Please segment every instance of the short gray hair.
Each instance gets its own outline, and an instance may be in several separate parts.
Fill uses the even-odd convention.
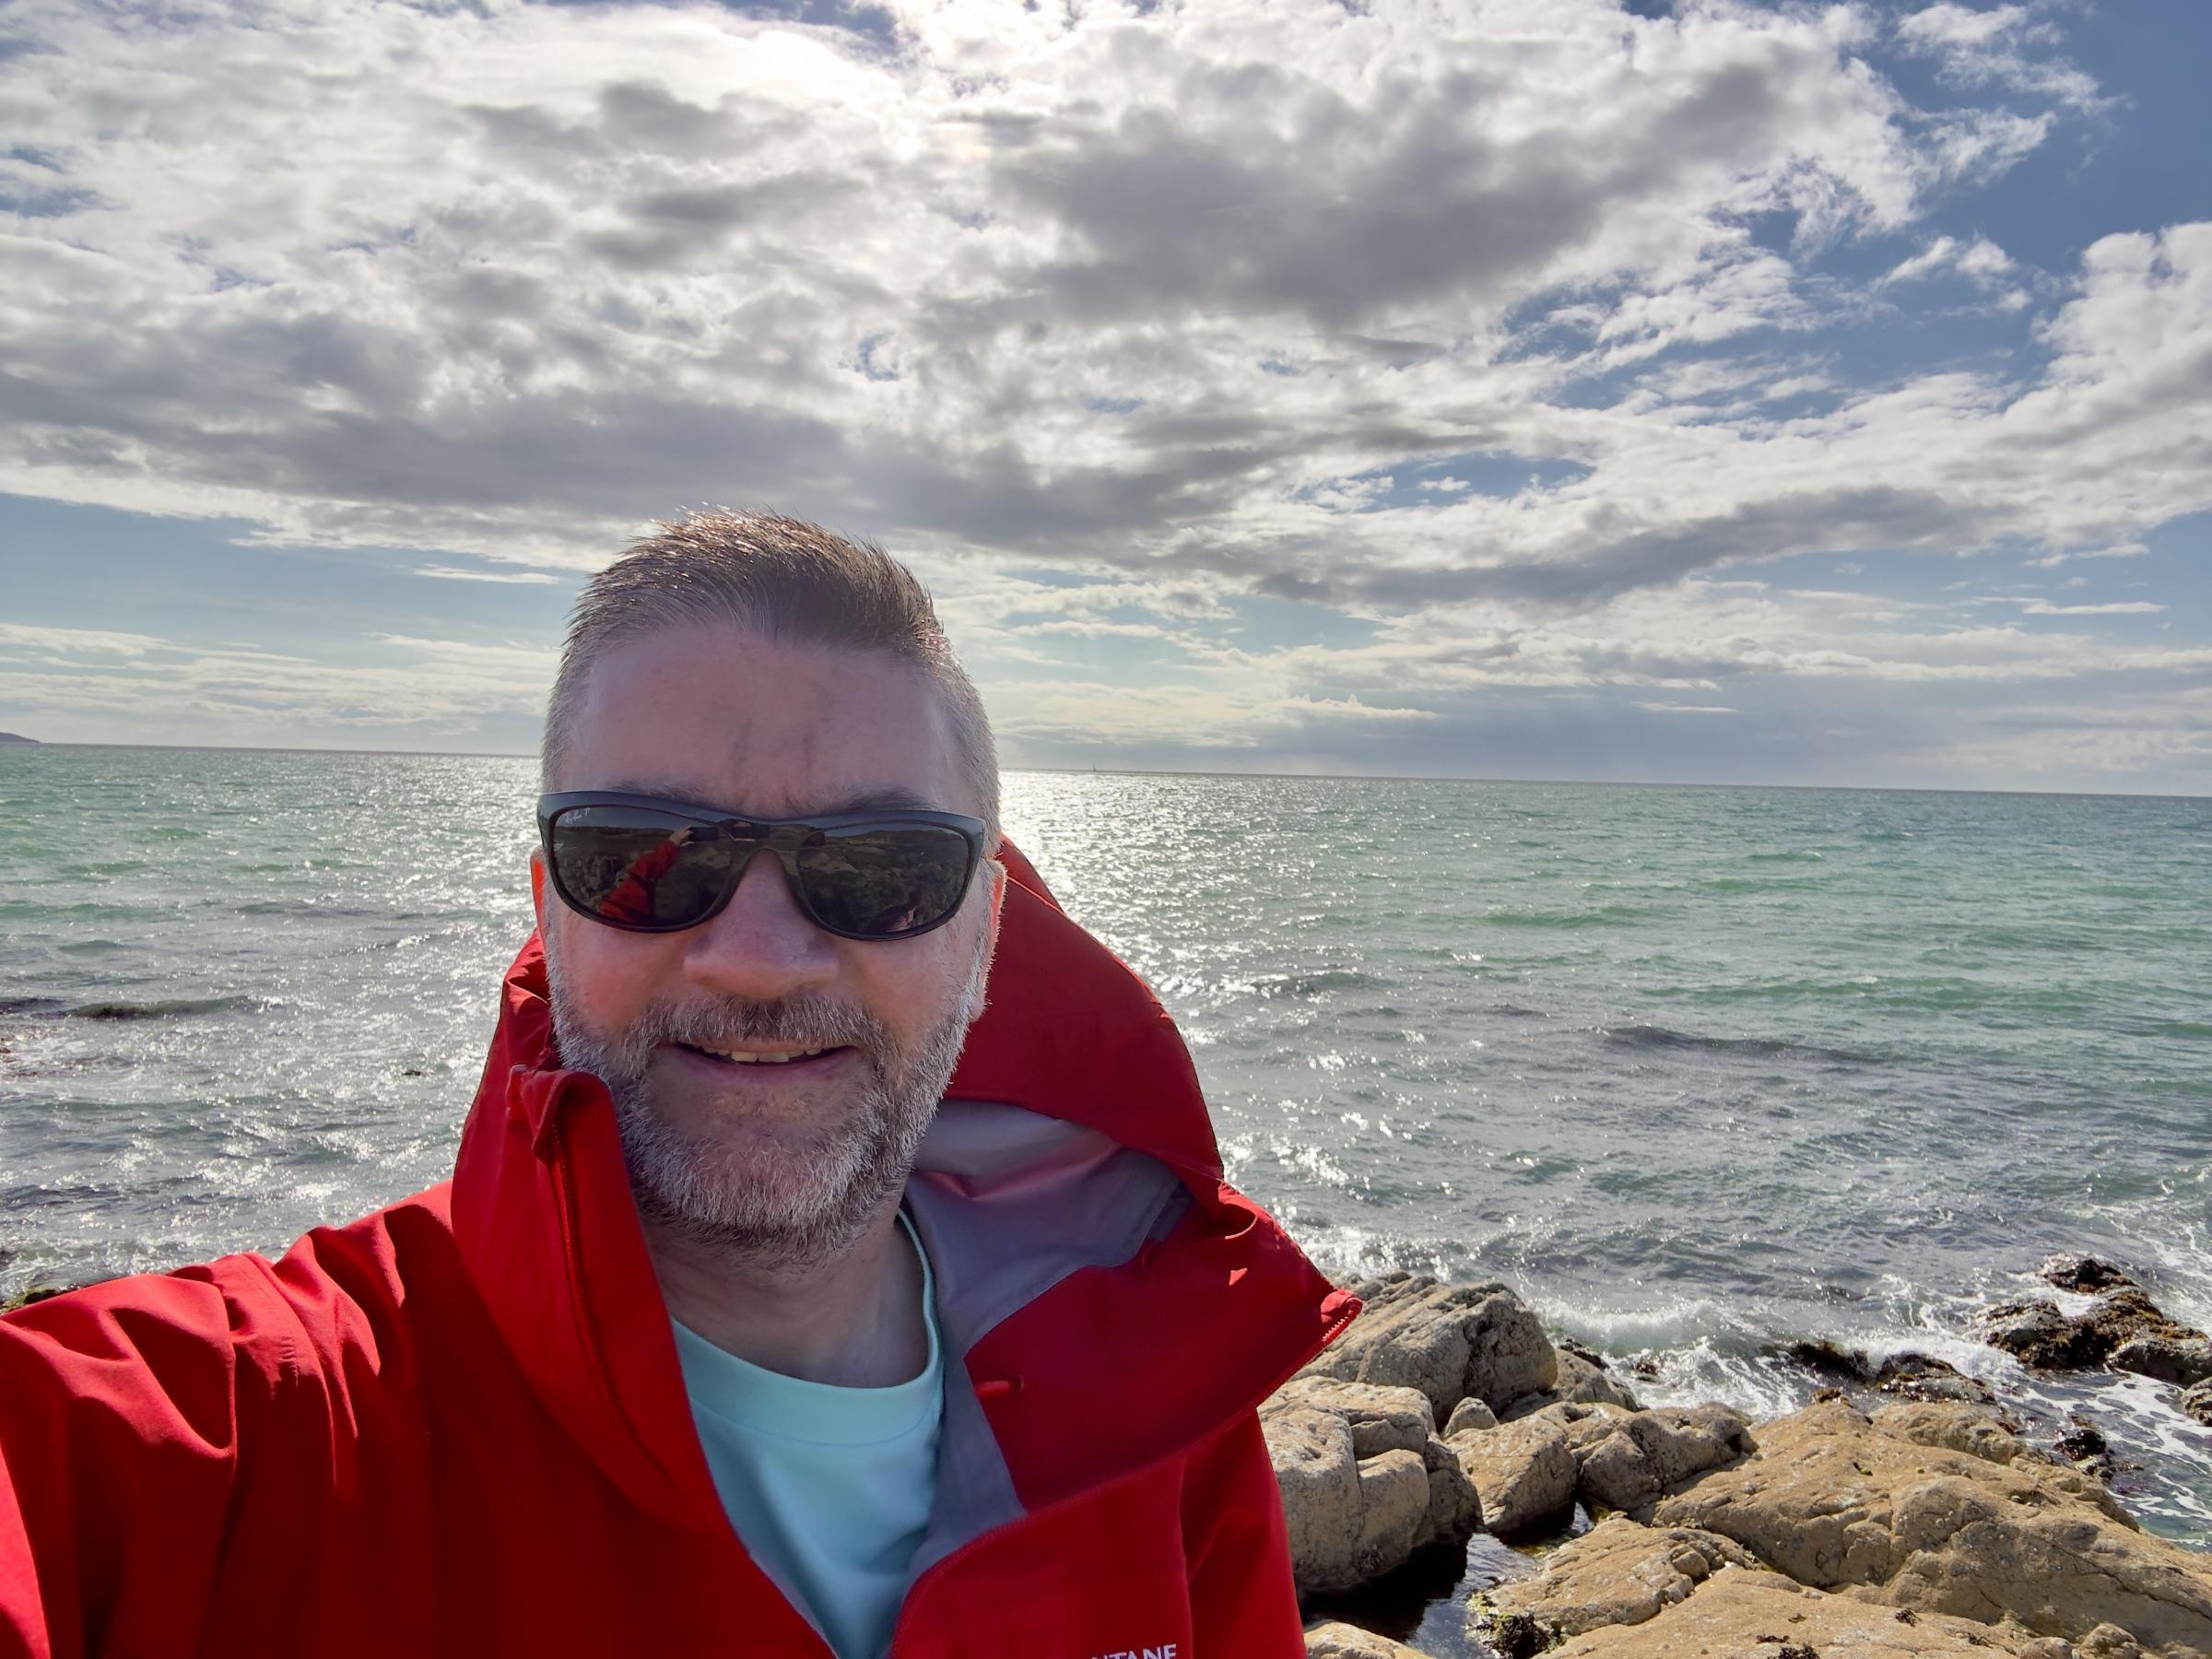
[[[554,788],[590,669],[604,649],[666,629],[725,624],[774,641],[880,653],[918,668],[945,701],[964,774],[996,848],[999,822],[999,777],[994,737],[980,695],[952,651],[926,591],[908,569],[872,543],[842,537],[812,524],[774,514],[714,511],[663,523],[586,583],[572,610],[547,710],[541,753],[543,788]]]

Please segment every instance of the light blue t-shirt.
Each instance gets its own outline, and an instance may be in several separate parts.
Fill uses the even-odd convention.
[[[887,1651],[912,1560],[932,1509],[943,1398],[942,1363],[929,1263],[903,1211],[899,1218],[921,1261],[929,1356],[923,1372],[906,1382],[881,1388],[841,1387],[805,1381],[751,1365],[675,1322],[677,1351],[706,1459],[734,1528],[758,1562],[812,1616],[840,1659],[876,1659]]]

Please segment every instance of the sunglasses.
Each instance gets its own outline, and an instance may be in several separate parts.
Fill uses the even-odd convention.
[[[987,827],[977,818],[932,810],[892,808],[829,815],[805,820],[739,818],[693,804],[647,795],[603,792],[559,792],[540,796],[538,824],[550,879],[563,903],[592,920],[624,930],[654,933],[680,931],[704,923],[725,908],[756,853],[773,852],[800,909],[816,925],[839,937],[865,940],[902,940],[940,927],[956,914],[982,857]]]

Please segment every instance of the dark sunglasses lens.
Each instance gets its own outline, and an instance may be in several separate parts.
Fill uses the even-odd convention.
[[[646,929],[685,927],[704,919],[722,894],[737,845],[712,826],[671,813],[629,806],[594,806],[570,808],[554,818],[548,839],[548,854],[557,886],[573,906],[611,925]]]
[[[884,937],[922,930],[945,922],[958,907],[965,890],[971,863],[968,839],[952,829],[931,825],[896,825],[824,831],[799,849],[798,865],[807,902],[819,923],[834,931],[859,937]]]

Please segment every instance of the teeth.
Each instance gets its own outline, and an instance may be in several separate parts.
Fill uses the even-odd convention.
[[[781,1065],[795,1060],[814,1057],[828,1051],[819,1048],[789,1051],[779,1053],[740,1053],[719,1051],[702,1047],[700,1051],[731,1062],[742,1064]]]

